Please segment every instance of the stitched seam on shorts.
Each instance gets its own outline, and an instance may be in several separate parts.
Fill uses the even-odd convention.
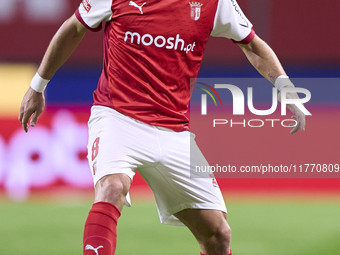
[[[196,209],[215,210],[219,210],[224,212],[226,208],[226,206],[222,206],[224,205],[219,203],[205,202],[195,202],[191,203],[185,203],[181,204],[181,206],[176,207],[177,209],[172,211],[170,216],[175,214],[185,209]],[[191,205],[194,204],[194,206]]]
[[[163,176],[163,177],[169,185],[167,186],[171,187],[171,188],[176,195],[176,196],[180,198],[179,204],[181,205],[185,203],[185,202],[182,198],[182,196],[180,196],[180,193],[178,193],[177,189],[174,188],[171,182],[169,182],[168,178],[165,177],[162,171],[158,170],[156,166],[153,167]]]
[[[155,129],[156,131],[156,136],[159,152],[159,157],[156,163],[153,167],[155,167],[161,163],[162,155],[162,149],[160,144],[159,135],[160,131],[159,129]]]
[[[179,224],[184,225],[184,223],[173,214],[175,214],[182,211],[186,209],[192,209],[211,210],[216,210],[228,213],[225,205],[219,204],[210,203],[206,202],[207,203],[194,203],[194,207],[193,205],[192,207],[190,203],[181,204],[183,205],[176,207],[176,210],[170,211],[172,212],[168,214],[164,217],[160,219],[162,224],[173,225],[177,225],[175,226],[181,225]],[[173,216],[175,218],[170,218]]]
[[[157,139],[160,152],[160,157],[158,161],[158,163],[153,166],[156,170],[160,172],[160,173],[169,185],[173,191],[176,195],[176,196],[180,198],[179,204],[181,205],[186,203],[185,199],[184,201],[183,199],[179,192],[173,186],[171,182],[169,182],[168,178],[165,177],[162,171],[158,170],[157,166],[160,164],[161,164],[162,154],[161,146],[160,144],[159,137],[159,133],[162,131],[158,129],[156,129],[157,131]]]
[[[167,212],[170,213],[166,215],[166,218],[163,218],[163,222],[167,222],[171,216],[172,216],[176,217],[176,219],[171,219],[169,224],[171,224],[171,222],[175,222],[177,221],[182,222],[182,221],[178,219],[174,214],[175,214],[182,211],[186,209],[194,209],[213,210],[218,210],[227,213],[227,209],[225,205],[212,203],[210,202],[197,202],[199,203],[194,203],[194,205],[193,207],[191,203],[185,203],[181,204],[174,209],[174,210]]]

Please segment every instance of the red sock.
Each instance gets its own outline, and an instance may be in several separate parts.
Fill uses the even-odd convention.
[[[230,248],[230,253],[228,254],[225,255],[232,255],[232,250]],[[202,253],[202,252],[199,254],[203,255],[207,255]],[[219,255],[217,254],[209,254],[212,255]],[[223,255],[222,253],[221,255]]]
[[[113,204],[104,202],[97,202],[99,203],[94,203],[89,213],[85,226],[83,241],[83,255],[92,255],[97,254],[110,255],[114,255],[116,248],[116,242],[117,236],[116,232],[117,222],[120,215],[120,211]]]

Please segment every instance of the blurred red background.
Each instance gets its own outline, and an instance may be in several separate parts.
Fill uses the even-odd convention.
[[[71,152],[66,158],[50,155],[54,144],[59,148],[57,142],[66,138],[56,131],[62,125],[54,120],[65,109],[70,109],[64,117],[69,123],[62,127],[74,134],[85,129],[90,107],[92,103],[91,92],[95,89],[102,62],[102,41],[103,31],[95,33],[89,32],[67,63],[56,75],[51,82],[46,92],[48,108],[41,117],[36,134],[24,134],[17,120],[18,104],[11,110],[9,115],[0,115],[0,186],[15,198],[25,198],[31,188],[52,187],[56,185],[67,185],[84,188],[92,188],[92,181],[86,159],[86,134],[66,144]],[[333,77],[339,77],[340,51],[336,45],[340,38],[338,23],[338,13],[340,9],[340,1],[294,0],[279,1],[261,0],[238,0],[239,4],[252,23],[257,34],[270,44],[286,68],[296,76],[310,76],[319,75],[323,77],[329,75],[328,69],[333,69]],[[223,156],[223,147],[216,147],[220,137],[227,133],[228,143],[239,145],[235,148],[227,147],[228,153],[233,155],[234,164],[241,164],[246,160],[247,164],[259,164],[263,154],[277,162],[283,156],[287,164],[294,163],[298,164],[312,163],[321,155],[326,162],[335,164],[339,154],[339,100],[330,102],[325,95],[321,104],[330,104],[325,108],[314,106],[317,115],[308,120],[307,132],[295,134],[292,138],[286,130],[275,131],[266,129],[242,131],[238,129],[229,130],[221,129],[211,137],[204,135],[205,127],[203,123],[196,131],[199,144],[210,163],[218,162]],[[29,63],[35,65],[39,63],[52,37],[64,20],[73,14],[81,0],[47,0],[43,1],[11,0],[4,3],[0,10],[0,33],[2,37],[0,43],[0,72],[2,67],[11,63]],[[241,51],[229,40],[218,38],[211,38],[206,49],[201,75],[213,76],[217,74],[221,76],[250,77],[255,74]],[[273,190],[340,191],[340,179],[244,179],[220,179],[221,188],[228,190],[259,191]],[[44,133],[47,140],[41,141],[42,147],[26,147],[32,136],[38,136],[40,131]],[[134,187],[143,187],[146,183],[137,175]],[[264,137],[267,147],[257,147],[259,137]],[[301,153],[299,158],[289,153],[291,146]],[[0,101],[4,99],[9,86],[1,84],[3,91]],[[73,180],[78,171],[83,171],[79,182]],[[49,169],[40,173],[39,167],[44,167],[49,161]],[[25,83],[20,85],[21,89],[28,86],[30,77]],[[68,171],[73,165],[78,170],[73,173]],[[13,89],[16,80],[11,76],[7,80],[13,81]],[[23,93],[20,89],[16,96],[22,98]],[[337,95],[340,89],[334,89],[332,95]],[[287,144],[282,147],[277,144]]]
[[[335,0],[322,1],[314,0],[291,0],[281,1],[259,0],[239,0],[239,5],[254,25],[256,33],[270,44],[283,62],[290,64],[340,64],[340,52],[335,45],[340,41],[340,33],[338,33],[338,11],[340,7],[340,2]],[[0,51],[0,61],[20,61],[39,62],[50,40],[63,21],[74,13],[80,2],[79,0],[46,0],[42,7],[37,9],[34,2],[27,0],[23,1],[12,0],[5,4],[0,12],[0,33],[2,37]],[[205,56],[205,63],[240,64],[247,63],[240,50],[236,52],[230,41],[213,38],[209,41]],[[88,33],[85,40],[79,47],[67,64],[102,64],[102,32]],[[41,7],[41,1],[38,2]]]

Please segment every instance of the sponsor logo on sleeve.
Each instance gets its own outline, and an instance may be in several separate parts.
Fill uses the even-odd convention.
[[[241,10],[239,6],[235,0],[231,0],[231,2],[235,9],[236,13],[238,13],[238,14],[242,20],[242,23],[238,23],[242,26],[248,28],[249,26],[249,24],[247,20],[244,16],[244,15]]]
[[[83,6],[87,13],[89,13],[92,7],[90,3],[91,0],[83,0],[82,3]]]

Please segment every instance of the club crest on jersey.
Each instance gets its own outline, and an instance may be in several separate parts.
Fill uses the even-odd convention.
[[[195,22],[196,21],[200,18],[201,12],[201,6],[204,5],[198,2],[189,2],[191,10],[190,13],[191,11],[191,20],[192,18]]]
[[[90,3],[91,0],[83,0],[82,3],[83,6],[87,13],[91,10],[92,7]]]
[[[209,177],[212,178],[212,183],[213,187],[218,187],[218,184],[213,174],[209,174]]]

